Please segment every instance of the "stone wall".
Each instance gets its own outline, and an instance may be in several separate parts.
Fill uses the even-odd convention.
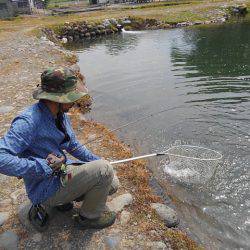
[[[58,35],[58,39],[63,43],[76,43],[80,42],[85,39],[88,39],[93,38],[99,36],[104,36],[109,35],[120,32],[122,29],[122,25],[121,25],[114,19],[107,19],[102,22],[96,23],[87,22],[83,21],[82,22],[66,23],[57,31]]]

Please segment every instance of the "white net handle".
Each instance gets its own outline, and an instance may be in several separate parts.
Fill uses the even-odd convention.
[[[209,149],[204,147],[189,145],[179,145],[177,146],[173,146],[168,149],[165,151],[139,156],[126,159],[114,161],[111,161],[110,164],[116,164],[123,163],[131,161],[136,160],[147,158],[155,156],[161,156],[165,155],[179,157],[189,159],[201,160],[212,161],[217,161],[221,159],[222,159],[222,154],[214,150]],[[215,153],[218,157],[212,158],[206,158],[194,157],[177,154],[167,152],[175,148],[179,148],[177,147],[186,147],[203,149],[208,151],[211,152]]]

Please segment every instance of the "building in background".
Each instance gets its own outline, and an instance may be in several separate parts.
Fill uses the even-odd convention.
[[[15,11],[11,1],[9,0],[0,0],[0,18],[2,19],[11,17],[15,16]]]
[[[18,15],[19,14],[31,14],[33,11],[35,7],[34,5],[34,1],[32,0],[0,0],[0,17],[1,19],[10,18]]]

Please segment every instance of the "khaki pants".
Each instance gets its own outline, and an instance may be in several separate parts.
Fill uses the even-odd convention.
[[[47,207],[53,207],[59,205],[65,204],[72,201],[76,199],[82,198],[83,202],[80,210],[80,214],[85,217],[90,218],[98,218],[105,209],[106,200],[108,195],[113,193],[117,191],[119,183],[118,179],[114,173],[113,167],[109,163],[108,161],[102,160],[97,160],[81,165],[67,165],[67,171],[68,175],[62,180],[66,185],[60,187],[60,189],[56,192],[54,196],[51,197],[43,204]],[[71,178],[68,177],[71,175]]]

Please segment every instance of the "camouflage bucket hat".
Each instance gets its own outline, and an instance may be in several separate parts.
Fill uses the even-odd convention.
[[[33,93],[33,98],[37,100],[44,99],[52,101],[59,103],[69,103],[74,102],[78,100],[87,95],[86,91],[83,84],[79,80],[73,70],[65,67],[59,68],[50,68],[44,71],[41,75],[41,86],[38,85],[38,87]]]

